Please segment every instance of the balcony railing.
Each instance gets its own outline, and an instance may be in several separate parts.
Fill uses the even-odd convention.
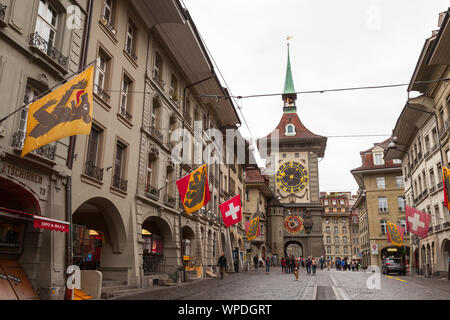
[[[104,100],[108,102],[109,102],[110,98],[110,95],[100,86],[96,84],[95,86],[94,93],[101,97]]]
[[[0,3],[0,20],[4,20],[3,21],[5,20],[6,10],[7,6]]]
[[[129,48],[126,48],[125,51],[132,59],[136,61],[138,58],[134,52]]]
[[[150,134],[155,138],[161,142],[163,141],[163,134],[159,131],[153,126],[150,126],[149,129]]]
[[[103,181],[104,168],[100,168],[90,162],[86,162],[85,164],[85,168],[84,173],[88,176],[98,181]]]
[[[176,205],[176,198],[170,195],[166,194],[164,199],[164,203],[168,206],[174,208]]]
[[[101,16],[100,22],[101,22],[114,37],[115,35],[116,37],[117,31],[108,19],[105,18],[105,16]]]
[[[45,145],[31,152],[33,153],[46,158],[50,160],[55,160],[56,152],[56,145]],[[11,146],[15,148],[22,149],[26,136],[25,132],[20,131],[18,131],[13,134],[13,140]]]
[[[67,70],[68,68],[68,57],[65,57],[64,55],[51,45],[43,38],[37,33],[33,33],[30,37],[30,46],[34,47],[38,49],[44,53],[54,61],[56,62],[65,69]]]
[[[132,119],[132,115],[128,112],[126,108],[122,107],[120,109],[120,115],[126,119],[126,120],[131,121]]]
[[[145,194],[146,196],[151,198],[155,200],[159,200],[160,196],[160,190],[157,188],[149,184],[147,184],[145,188]]]
[[[437,186],[438,189],[442,187],[443,186],[443,182],[442,181],[438,183]]]
[[[124,192],[128,191],[127,190],[127,187],[128,181],[123,179],[119,176],[113,176],[113,187],[114,187]]]

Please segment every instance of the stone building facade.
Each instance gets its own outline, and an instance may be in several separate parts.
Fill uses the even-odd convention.
[[[410,242],[407,234],[404,235],[403,247],[397,247],[387,240],[387,221],[406,228],[405,211],[404,184],[401,167],[402,168],[401,160],[383,160],[384,152],[388,145],[389,140],[379,143],[375,143],[373,147],[360,153],[363,165],[350,171],[359,185],[358,198],[353,206],[353,208],[358,210],[359,218],[359,227],[362,256],[362,267],[376,266],[381,267],[382,259],[392,256],[401,257],[406,265],[409,261]]]
[[[14,111],[19,110],[0,124],[0,235],[2,243],[0,247],[1,273],[13,272],[20,281],[14,284],[21,289],[7,292],[2,290],[3,299],[28,299],[38,297],[45,299],[60,299],[64,297],[66,267],[70,260],[67,250],[68,234],[33,227],[33,221],[27,213],[64,222],[69,221],[67,197],[67,178],[72,175],[66,164],[68,157],[69,139],[67,138],[42,147],[22,158],[20,156],[25,137],[28,107],[18,110],[22,106],[26,105],[80,69],[85,48],[85,25],[88,9],[88,2],[63,0],[59,1],[37,0],[22,1],[2,0],[0,4],[0,83],[1,119]],[[71,18],[70,9],[74,5],[78,5],[80,24],[75,28],[69,28]],[[6,229],[15,231],[14,250],[7,249],[8,241],[4,238]],[[14,273],[10,267],[16,268]]]
[[[450,218],[448,209],[444,204],[444,195],[442,175],[442,166],[450,167],[449,161],[450,157],[449,148],[450,91],[445,81],[421,84],[415,82],[446,78],[450,77],[448,50],[450,21],[450,14],[448,10],[439,15],[438,29],[432,32],[431,37],[427,38],[413,74],[408,92],[416,91],[421,95],[408,100],[399,117],[393,132],[394,147],[385,152],[385,159],[402,158],[405,181],[404,190],[408,206],[432,215],[428,236],[422,239],[411,233],[411,271],[421,274],[440,276],[447,274],[449,270],[448,259],[450,255]]]

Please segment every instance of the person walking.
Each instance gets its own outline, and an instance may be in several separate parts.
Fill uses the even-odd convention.
[[[312,267],[312,274],[314,275],[316,274],[317,262],[315,258],[316,257],[312,257],[311,263]]]
[[[256,254],[253,259],[254,264],[255,268],[255,271],[257,271],[258,267],[258,258]]]
[[[295,281],[298,281],[299,277],[299,268],[300,264],[296,262],[295,264],[294,271],[295,279],[296,277]]]
[[[330,260],[332,259],[328,260],[327,265],[327,269],[329,272],[332,264],[332,260]]]
[[[294,273],[295,265],[295,259],[293,255],[291,255],[291,272]]]
[[[266,268],[266,273],[267,275],[270,271],[270,270],[271,261],[268,255],[266,258],[265,264]]]
[[[282,272],[285,272],[286,264],[286,259],[285,261],[284,257],[282,257],[281,262]]]
[[[224,275],[225,269],[227,265],[226,257],[225,256],[223,251],[222,253],[218,260],[218,264],[220,272],[221,278],[222,281]]]
[[[309,255],[305,263],[306,265],[307,274],[310,275],[311,273],[311,265],[312,263],[311,258]]]
[[[288,255],[286,258],[286,265],[285,269],[286,273],[290,273],[290,260]]]
[[[321,269],[322,270],[323,270],[324,260],[323,256],[322,255],[319,261]]]

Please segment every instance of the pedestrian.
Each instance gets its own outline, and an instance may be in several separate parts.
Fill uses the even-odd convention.
[[[257,271],[258,267],[258,257],[256,254],[253,259],[254,264],[255,268],[255,271]]]
[[[282,272],[285,272],[286,262],[286,261],[283,256],[281,259]]]
[[[308,275],[312,274],[311,273],[311,265],[312,263],[311,258],[309,255],[305,263],[307,272]]]
[[[296,279],[294,280],[297,281],[298,281],[299,275],[299,263],[296,263],[295,267],[294,268],[294,274]]]
[[[264,266],[264,261],[265,257],[260,257],[259,260],[259,266],[262,267]]]
[[[312,257],[311,266],[312,264],[312,272],[314,276],[316,274],[317,262],[315,258],[316,257]]]
[[[266,269],[266,273],[267,275],[270,271],[271,260],[268,255],[265,262]]]
[[[291,268],[290,265],[290,259],[288,255],[286,258],[286,273],[290,273]]]
[[[320,260],[319,263],[320,261],[321,270],[323,270],[324,260],[323,256],[321,256]]]
[[[291,268],[290,272],[292,273],[294,272],[295,264],[295,260],[293,255],[291,255],[290,260],[290,266]]]
[[[327,269],[329,272],[332,264],[332,260],[329,260],[327,264]]]
[[[224,275],[225,269],[227,265],[226,257],[225,256],[223,251],[222,253],[218,260],[218,264],[220,272],[221,278],[222,281]]]

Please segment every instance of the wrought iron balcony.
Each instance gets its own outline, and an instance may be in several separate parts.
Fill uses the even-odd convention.
[[[4,21],[5,20],[6,10],[7,6],[0,3],[0,19]]]
[[[44,53],[54,61],[56,62],[65,69],[67,70],[68,68],[68,57],[65,57],[64,55],[51,45],[43,38],[38,34],[40,33],[33,33],[30,37],[30,46],[31,46],[38,49],[42,52]]]
[[[55,160],[56,152],[56,145],[45,145],[31,152],[33,153],[46,158],[50,160]],[[13,140],[11,146],[15,148],[22,149],[26,136],[25,132],[20,131],[18,131],[13,134]]]
[[[101,16],[100,22],[101,22],[114,37],[115,35],[116,37],[117,31],[108,19],[105,18],[105,16]]]
[[[161,142],[163,141],[163,134],[159,131],[153,126],[150,126],[149,129],[150,136],[151,135],[155,138]]]
[[[151,184],[147,184],[145,188],[145,194],[146,196],[154,199],[155,200],[159,200],[160,196],[160,190],[155,187],[150,185]]]
[[[103,181],[104,168],[100,168],[90,162],[86,162],[85,164],[85,168],[84,173],[88,176],[98,181]]]
[[[138,58],[134,52],[133,52],[131,48],[126,48],[125,51],[132,59],[136,61]]]
[[[119,176],[115,176],[117,175],[113,176],[113,187],[114,187],[124,192],[128,191],[127,190],[127,187],[128,181],[123,179]]]
[[[126,120],[131,121],[132,119],[132,115],[128,112],[126,108],[122,107],[120,109],[120,115],[126,119]]]
[[[174,208],[176,205],[176,198],[168,194],[166,194],[164,199],[164,203],[168,206]]]
[[[110,95],[100,86],[96,84],[94,89],[94,93],[101,97],[104,100],[108,102],[109,102],[110,98]]]

